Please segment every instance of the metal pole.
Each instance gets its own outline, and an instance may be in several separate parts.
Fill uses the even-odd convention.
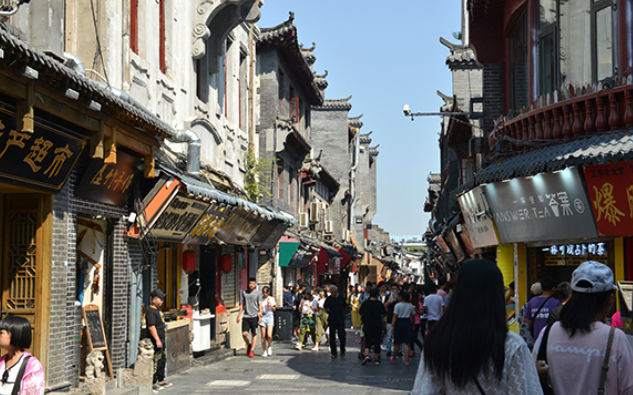
[[[518,318],[519,314],[519,308],[518,297],[520,288],[519,287],[519,271],[518,266],[519,262],[518,243],[514,243],[514,286],[515,316],[515,322],[517,333],[521,334],[520,333],[521,329]]]

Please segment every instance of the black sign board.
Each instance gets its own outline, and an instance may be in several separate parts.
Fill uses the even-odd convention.
[[[484,192],[490,206],[499,234],[502,243],[528,242],[588,238],[594,238],[598,236],[588,197],[583,184],[576,168],[569,168],[555,173],[542,173],[530,178],[517,178],[507,181],[484,185]]]
[[[47,123],[41,122],[35,119],[33,133],[17,131],[17,120],[14,113],[4,108],[0,108],[0,178],[9,181],[48,191],[60,191],[63,186],[86,144],[86,140],[69,132],[60,130]]]
[[[165,210],[161,213],[152,226],[152,232],[156,238],[160,240],[180,242],[188,235],[191,230],[199,221],[203,214],[207,211],[209,204],[205,202],[186,197],[182,195],[176,195]]]
[[[102,327],[102,324],[99,310],[85,310],[85,321],[88,335],[93,349],[105,349],[107,346]]]
[[[76,192],[76,196],[89,200],[120,206],[124,206],[127,200],[135,182],[141,177],[141,171],[138,169],[141,159],[117,150],[117,159],[116,163],[104,163],[104,159],[96,159],[92,160]]]

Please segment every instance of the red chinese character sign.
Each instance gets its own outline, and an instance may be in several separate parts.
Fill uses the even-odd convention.
[[[599,235],[608,237],[629,236],[633,226],[633,163],[620,162],[604,165],[589,165],[585,167],[585,179],[593,213]]]
[[[33,133],[17,131],[17,121],[14,113],[5,107],[0,107],[0,178],[11,182],[49,191],[57,191],[61,190],[86,144],[86,139],[69,131],[53,125],[48,122],[36,117]]]
[[[86,199],[119,206],[124,206],[131,192],[136,181],[142,176],[141,159],[117,150],[117,163],[104,163],[104,159],[98,159],[92,160],[76,192],[76,196]]]

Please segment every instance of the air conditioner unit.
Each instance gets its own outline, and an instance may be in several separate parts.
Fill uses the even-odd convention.
[[[321,204],[318,202],[311,202],[310,205],[310,222],[314,222],[315,223],[320,221],[321,208]]]
[[[299,215],[299,227],[304,227],[304,228],[309,226],[309,222],[308,213],[302,212],[300,212]]]
[[[325,224],[325,233],[331,234],[332,232],[333,234],[333,221],[327,221]]]

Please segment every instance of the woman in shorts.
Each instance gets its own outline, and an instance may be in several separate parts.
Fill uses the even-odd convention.
[[[272,339],[274,324],[274,313],[276,309],[276,302],[274,297],[270,296],[270,289],[268,286],[264,286],[262,290],[262,319],[259,325],[261,328],[261,341],[263,352],[262,357],[267,357],[272,355]]]

